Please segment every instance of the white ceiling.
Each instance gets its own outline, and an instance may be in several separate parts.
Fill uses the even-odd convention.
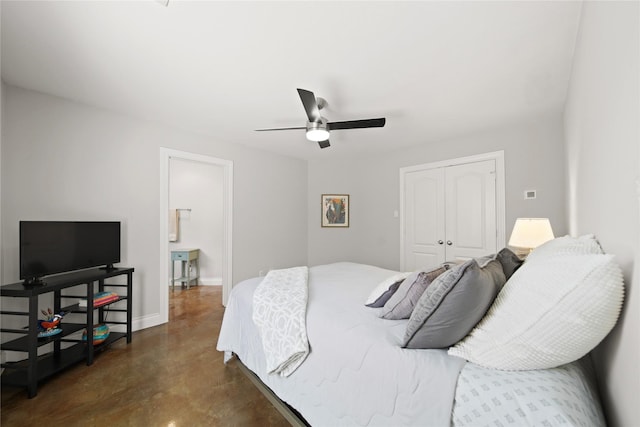
[[[542,114],[561,114],[565,101],[581,7],[580,1],[430,2],[301,2],[187,1],[171,0],[166,8],[157,1],[83,2],[55,1],[6,1],[1,2],[2,79],[7,83],[213,136],[215,140],[238,143],[305,159],[361,154],[447,139]],[[387,117],[387,126],[379,129],[338,130],[331,133],[332,147],[324,150],[305,139],[304,131],[254,132],[255,128],[305,126],[306,116],[296,91],[298,87],[310,90],[329,101],[323,115],[331,121]]]

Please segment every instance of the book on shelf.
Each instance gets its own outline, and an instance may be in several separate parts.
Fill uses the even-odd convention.
[[[114,292],[99,292],[94,294],[93,301],[93,307],[99,307],[119,299],[119,295]],[[88,299],[84,298],[79,301],[79,307],[87,307],[87,300]]]

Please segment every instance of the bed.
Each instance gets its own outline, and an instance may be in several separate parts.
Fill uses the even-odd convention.
[[[365,306],[375,290],[395,279],[402,273],[369,265],[347,262],[308,267],[308,289],[305,318],[309,350],[296,368],[285,376],[269,372],[260,331],[253,320],[254,294],[264,278],[253,278],[237,284],[230,295],[216,349],[225,352],[225,363],[234,355],[268,387],[278,398],[296,411],[304,422],[314,426],[391,426],[414,425],[426,426],[535,425],[605,425],[586,348],[562,357],[572,358],[566,363],[556,363],[557,354],[550,356],[556,366],[531,370],[527,360],[521,360],[525,369],[514,366],[503,369],[494,367],[475,352],[473,338],[482,342],[485,324],[505,302],[495,296],[462,340],[447,348],[407,348],[408,325],[413,319],[383,319],[384,306],[376,307]],[[511,364],[523,348],[519,343],[515,352],[505,349]],[[589,339],[588,346],[595,346],[601,338]],[[508,286],[504,285],[496,292],[499,297]],[[510,336],[507,340],[517,342],[519,338]],[[550,258],[557,258],[554,251],[550,249]],[[520,275],[517,271],[512,275],[514,280]],[[401,281],[411,279],[405,274]],[[552,339],[565,339],[561,335]]]

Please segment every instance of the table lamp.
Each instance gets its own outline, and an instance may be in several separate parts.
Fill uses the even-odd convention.
[[[553,239],[554,235],[548,218],[518,218],[515,223],[512,233],[508,245],[522,250],[517,254],[525,257],[535,248],[548,241]]]

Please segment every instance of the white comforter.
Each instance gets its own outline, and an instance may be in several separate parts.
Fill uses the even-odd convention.
[[[266,362],[267,373],[276,373],[283,376],[289,376],[302,364],[309,352],[309,348],[306,330],[306,311],[308,296],[308,267],[303,266],[285,269],[273,270],[268,273],[257,287],[253,295],[253,320],[261,336]]]
[[[252,296],[261,279],[255,278],[237,284],[230,295],[217,346],[218,350],[233,353],[284,401],[296,409],[313,427],[342,425],[385,426],[417,425],[424,426],[449,426],[457,377],[464,363],[462,359],[447,355],[446,350],[411,350],[399,348],[405,330],[406,320],[392,321],[378,318],[364,304],[370,292],[381,281],[398,272],[365,265],[345,262],[309,268],[307,322],[307,334],[311,350],[305,362],[289,377],[268,374],[265,356],[258,331],[252,320]]]

